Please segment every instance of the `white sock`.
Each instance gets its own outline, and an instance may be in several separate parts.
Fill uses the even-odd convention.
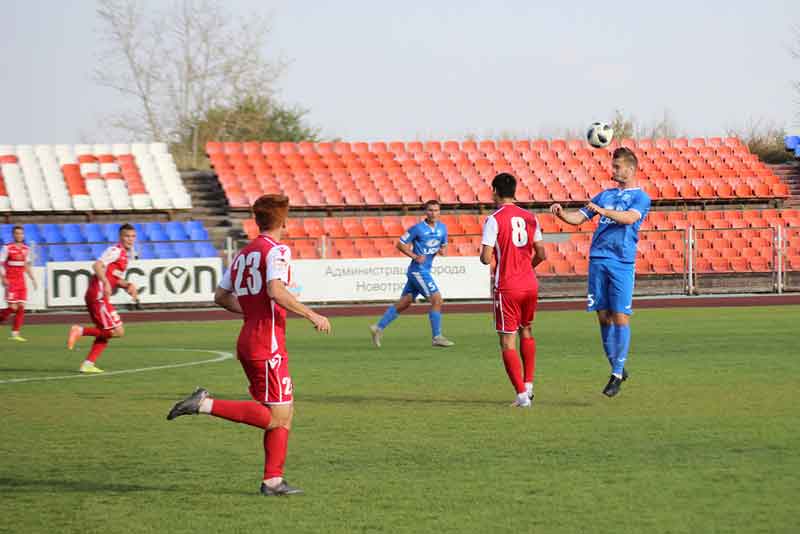
[[[278,486],[283,481],[283,477],[274,477],[272,478],[263,480],[264,484],[271,488],[274,488]]]
[[[213,404],[213,399],[207,397],[201,401],[198,412],[205,414],[210,414],[212,410]]]
[[[613,373],[613,376],[617,378],[622,379],[622,375],[620,374]]]
[[[83,363],[83,365],[90,366],[94,366],[94,362],[93,362],[89,360],[85,360]]]
[[[526,393],[530,394],[533,390],[533,383],[531,382],[526,382],[525,385]]]
[[[19,336],[19,332],[17,331],[12,331],[11,333],[12,337],[14,337]]]
[[[517,397],[519,402],[523,403],[527,403],[529,400],[527,391],[522,393],[518,393]]]

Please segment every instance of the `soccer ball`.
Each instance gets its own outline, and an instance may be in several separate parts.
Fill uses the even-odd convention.
[[[613,129],[608,124],[600,122],[593,122],[587,132],[587,140],[592,147],[599,148],[608,146],[613,137]]]

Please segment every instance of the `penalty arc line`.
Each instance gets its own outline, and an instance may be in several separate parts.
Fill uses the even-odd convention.
[[[98,374],[77,374],[43,377],[31,377],[0,380],[0,384],[24,383],[26,382],[45,381],[62,380],[82,378],[98,378],[109,376],[138,373],[159,370],[172,369],[206,364],[224,361],[233,358],[233,354],[229,352],[201,349],[192,349],[171,348],[167,349],[154,349],[157,350],[175,352],[196,352],[216,354],[217,357],[205,360],[140,368],[115,371],[110,371]]]

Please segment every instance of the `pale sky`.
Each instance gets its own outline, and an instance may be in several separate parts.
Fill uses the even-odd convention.
[[[610,120],[616,108],[646,124],[654,124],[667,110],[682,134],[715,135],[759,121],[781,127],[796,127],[800,101],[790,82],[800,79],[800,61],[791,58],[792,27],[800,25],[800,5],[795,1],[674,1],[666,2],[574,0],[567,2],[505,1],[288,1],[228,0],[231,13],[244,16],[256,9],[272,13],[273,31],[265,54],[292,60],[278,87],[281,100],[309,108],[308,122],[321,128],[324,136],[353,140],[462,139],[466,136],[493,137],[505,132],[528,137],[550,136],[568,129],[579,131],[595,120]],[[91,82],[90,72],[99,54],[94,0],[1,0],[3,28],[0,52],[3,75],[0,90],[0,144],[109,142],[98,125],[101,116],[125,105],[120,96]]]

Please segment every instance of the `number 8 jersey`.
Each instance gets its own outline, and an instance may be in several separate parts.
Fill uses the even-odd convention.
[[[229,269],[220,283],[220,287],[236,295],[243,312],[244,322],[237,343],[237,351],[239,359],[257,360],[270,360],[277,354],[287,357],[285,337],[286,311],[269,297],[267,285],[270,280],[281,279],[287,286],[290,281],[290,270],[291,252],[288,246],[275,241],[262,233],[236,255]]]
[[[493,247],[496,261],[495,280],[495,290],[502,291],[514,291],[525,290],[538,287],[537,279],[532,266],[533,252],[533,243],[542,240],[541,230],[537,220],[533,214],[513,204],[505,204],[487,218],[483,226],[482,245]]]

